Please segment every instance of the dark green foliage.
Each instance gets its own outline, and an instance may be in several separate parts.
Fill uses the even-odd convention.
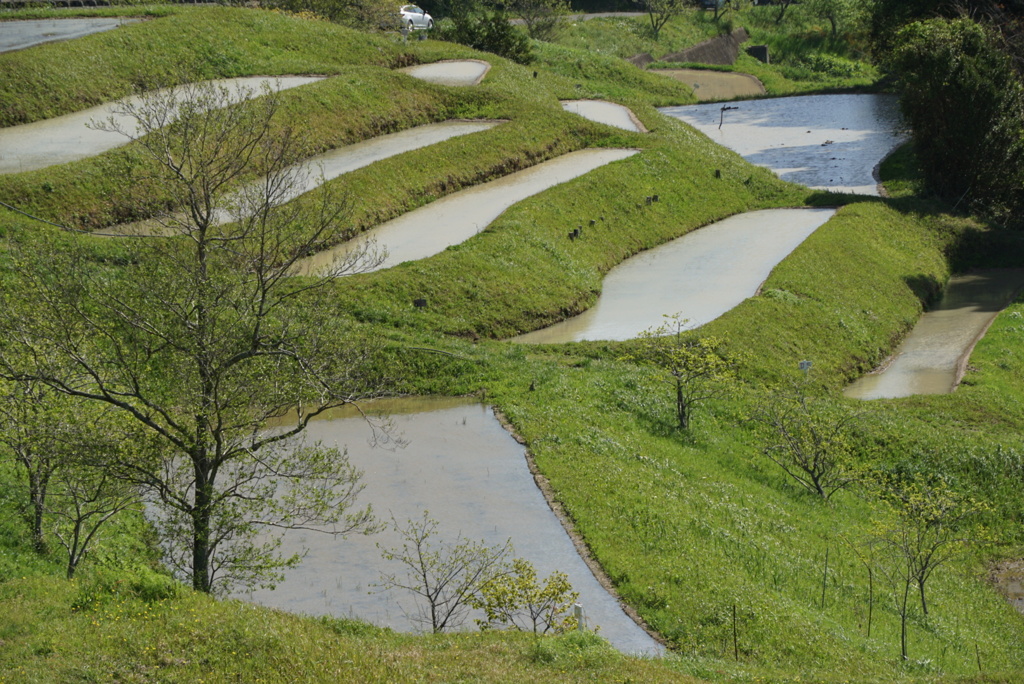
[[[961,20],[935,20],[911,24],[899,32],[896,45],[889,57],[888,68],[898,78],[902,106],[912,126],[916,152],[930,190],[956,203],[1004,219],[1010,218],[1024,203],[1024,90],[1008,56],[1000,50],[993,35],[974,21]]]
[[[489,6],[476,0],[456,0],[448,4],[449,15],[445,21],[438,23],[435,37],[441,39],[466,45],[475,49],[496,54],[521,64],[529,64],[533,59],[529,38],[526,34],[510,24],[509,17],[501,6]]]

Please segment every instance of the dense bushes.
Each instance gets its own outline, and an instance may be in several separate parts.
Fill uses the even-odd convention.
[[[486,6],[473,0],[457,0],[449,4],[449,17],[438,23],[434,38],[462,44],[479,50],[493,53],[522,64],[527,64],[533,60],[530,42],[526,34],[510,24],[508,16],[502,8]]]
[[[1008,55],[1001,50],[995,35],[970,19],[920,21],[909,25],[897,34],[895,45],[888,59],[888,68],[898,79],[903,109],[912,127],[916,149],[929,187],[939,195],[981,213],[1007,220],[1024,204],[1024,89]]]

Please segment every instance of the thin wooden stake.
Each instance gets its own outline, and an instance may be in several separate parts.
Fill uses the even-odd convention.
[[[867,624],[867,639],[868,637],[870,640],[873,606],[873,568],[868,564],[869,584],[869,608]]]
[[[734,653],[734,657],[738,662],[738,648],[737,625],[737,614],[736,605],[735,602],[732,606],[732,617],[733,637]]]
[[[822,583],[821,609],[824,610],[825,606],[826,594],[827,576],[828,570],[829,548],[830,547],[826,546],[826,550]]]

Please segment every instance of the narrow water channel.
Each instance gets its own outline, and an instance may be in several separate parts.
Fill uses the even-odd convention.
[[[939,303],[931,311],[925,312],[894,354],[881,369],[863,376],[847,387],[844,393],[847,397],[861,399],[897,398],[920,394],[943,394],[952,392],[959,382],[974,346],[1000,311],[1004,309],[1024,286],[1024,268],[980,272],[952,277]]]
[[[688,327],[697,327],[720,316],[754,294],[776,265],[812,233],[834,215],[834,209],[773,209],[737,215],[693,231],[673,241],[633,257],[613,268],[604,279],[602,293],[594,307],[580,315],[546,328],[515,337],[512,341],[526,343],[557,343],[588,340],[625,340],[664,323],[664,316],[679,313],[688,320]]]
[[[112,102],[85,110],[45,120],[0,129],[0,174],[16,173],[40,169],[97,155],[128,143],[128,138],[116,132],[95,130],[89,127],[91,122],[104,122],[112,117],[128,130],[135,130],[135,120],[114,114],[119,102]],[[295,77],[249,77],[211,81],[214,85],[228,87],[237,99],[247,94],[258,96],[265,84],[277,90],[283,90],[319,81],[324,77]],[[138,97],[130,97],[130,101],[138,101]]]
[[[372,503],[377,517],[401,521],[421,518],[425,510],[439,523],[439,532],[449,543],[459,537],[496,546],[511,538],[517,556],[531,561],[542,579],[556,570],[567,573],[584,609],[587,625],[623,652],[658,655],[664,650],[623,612],[614,598],[597,582],[536,485],[526,463],[523,447],[508,434],[488,407],[471,400],[417,398],[386,403],[395,427],[409,444],[393,451],[369,446],[370,428],[357,413],[343,410],[310,424],[307,439],[347,448],[351,461],[365,472],[360,504]],[[417,626],[406,617],[417,609],[411,592],[378,590],[381,572],[401,569],[382,559],[377,543],[386,548],[400,547],[401,539],[392,531],[340,539],[312,532],[288,531],[284,541],[284,552],[309,551],[299,566],[286,572],[286,578],[273,590],[259,590],[238,596],[261,604],[298,613],[354,617],[402,631],[415,631]],[[464,629],[475,628],[471,618]]]
[[[369,242],[386,251],[388,256],[375,270],[392,267],[404,262],[430,257],[451,246],[462,243],[483,230],[513,204],[558,184],[574,179],[606,164],[633,156],[638,150],[601,148],[576,151],[495,180],[472,187],[442,198],[371,229],[353,240],[298,262],[299,274],[312,274],[327,268],[351,250],[360,249]]]
[[[695,127],[714,141],[737,152],[751,163],[771,169],[781,178],[813,188],[869,195],[879,195],[875,168],[894,149],[906,139],[896,96],[868,94],[859,95],[844,94],[757,99],[734,102],[658,108],[660,112],[679,119]]]

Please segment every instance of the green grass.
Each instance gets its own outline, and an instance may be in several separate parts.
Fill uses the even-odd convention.
[[[776,7],[750,7],[743,10],[725,12],[716,23],[712,13],[699,10],[686,11],[668,21],[657,42],[652,38],[647,17],[595,19],[571,24],[557,41],[558,45],[599,54],[625,58],[644,53],[652,55],[656,61],[649,69],[679,66],[661,61],[667,56],[739,27],[745,28],[750,36],[735,65],[713,68],[752,74],[761,80],[769,94],[777,95],[859,88],[874,88],[880,74],[868,59],[865,27],[861,24],[850,24],[834,39],[828,27],[810,15],[802,5],[792,5],[781,25],[774,22]],[[746,45],[768,45],[771,63],[764,64],[745,54],[743,50]],[[540,54],[542,59],[552,48],[545,46]],[[557,62],[550,65],[556,69],[561,68]]]
[[[967,382],[953,395],[860,403],[865,466],[952,476],[957,487],[994,505],[986,523],[997,542],[940,569],[930,587],[933,615],[911,618],[910,663],[898,662],[898,618],[876,585],[870,637],[867,633],[868,576],[859,555],[879,506],[868,497],[842,492],[827,505],[798,489],[763,457],[747,419],[767,386],[798,380],[797,361],[811,359],[810,387],[833,398],[846,381],[884,359],[955,268],[1020,261],[1020,239],[916,196],[914,161],[901,153],[882,168],[894,196],[886,200],[833,196],[786,184],[653,108],[691,100],[687,88],[569,43],[538,47],[539,63],[526,67],[433,40],[409,44],[283,15],[226,8],[178,9],[133,28],[1,56],[0,68],[17,76],[0,86],[0,114],[8,125],[102,102],[174,73],[171,65],[184,59],[209,77],[263,73],[325,73],[337,77],[284,95],[286,118],[304,123],[314,151],[448,117],[505,119],[494,129],[386,160],[333,181],[355,200],[351,223],[361,229],[464,187],[584,146],[635,146],[641,153],[519,203],[476,238],[427,260],[340,281],[334,286],[337,316],[355,318],[388,345],[390,370],[410,393],[477,394],[504,411],[617,590],[671,644],[675,655],[659,663],[621,657],[588,636],[540,640],[508,634],[400,635],[352,621],[304,618],[171,590],[148,566],[144,535],[127,522],[73,584],[62,580],[59,561],[34,555],[10,500],[0,516],[0,681],[411,681],[688,681],[688,676],[746,681],[978,681],[978,658],[989,681],[1014,681],[1024,669],[1024,621],[983,581],[987,559],[1024,555],[1021,439],[1024,417],[1023,303],[1001,316],[973,355]],[[627,257],[733,213],[768,207],[844,203],[838,214],[777,267],[758,295],[704,328],[744,355],[740,385],[696,415],[691,432],[674,429],[671,396],[646,370],[624,360],[631,343],[586,343],[527,348],[499,340],[583,310],[597,299],[603,274]],[[159,206],[159,188],[140,187],[148,202],[126,196],[120,170],[135,158],[129,148],[73,164],[0,178],[0,198],[54,220],[91,229]],[[494,67],[479,88],[433,87],[392,72],[395,66],[468,56],[487,59]],[[651,132],[640,135],[594,124],[561,111],[558,98],[601,96],[630,105]],[[42,225],[6,211],[0,215],[0,236],[25,243],[52,233]],[[116,245],[92,238],[97,255],[115,263]],[[566,231],[592,220],[584,240],[569,242]],[[820,596],[826,549],[830,556],[824,606]],[[410,306],[420,296],[431,302],[423,311]],[[662,201],[647,206],[642,198],[656,192]],[[113,562],[137,554],[143,564]],[[594,22],[593,31],[623,32]]]

